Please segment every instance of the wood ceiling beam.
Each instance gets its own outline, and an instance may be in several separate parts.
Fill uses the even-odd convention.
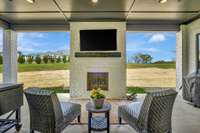
[[[53,0],[54,4],[56,5],[59,10],[59,12],[63,15],[64,19],[66,22],[67,24],[68,22],[68,18],[62,10],[62,9],[59,4],[58,4],[56,0]]]
[[[133,0],[129,8],[128,12],[126,16],[126,21],[128,19],[129,15],[132,11],[134,5],[136,1],[137,0]]]

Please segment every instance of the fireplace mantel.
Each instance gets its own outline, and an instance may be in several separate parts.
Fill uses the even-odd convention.
[[[94,52],[90,51],[92,52],[75,52],[75,57],[121,57],[121,52]]]

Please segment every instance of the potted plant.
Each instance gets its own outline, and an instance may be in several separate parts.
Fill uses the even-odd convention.
[[[91,99],[91,100],[93,104],[96,109],[101,109],[103,106],[105,98],[105,96],[102,92],[101,88],[97,88],[99,89],[93,89],[91,92],[91,97],[90,95]]]

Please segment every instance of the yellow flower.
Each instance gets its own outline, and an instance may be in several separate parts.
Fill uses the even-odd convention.
[[[105,96],[102,92],[101,88],[97,88],[99,89],[93,89],[90,94],[91,96],[91,98],[98,98],[96,99],[100,98],[104,98]]]

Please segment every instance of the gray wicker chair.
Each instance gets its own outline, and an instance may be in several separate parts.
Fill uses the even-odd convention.
[[[119,122],[121,125],[122,119],[135,129],[137,132],[142,133],[170,133],[172,132],[171,123],[171,119],[173,106],[177,93],[175,90],[168,90],[153,92],[149,92],[145,98],[143,102],[134,102],[127,105],[123,105],[118,108]]]
[[[59,101],[56,94],[52,91],[44,90],[37,88],[29,88],[24,91],[25,94],[28,102],[30,113],[30,133],[34,133],[34,131],[38,131],[44,133],[59,133],[71,122],[76,118],[78,118],[78,122],[80,122],[81,109],[81,105],[73,103],[67,102],[59,102]]]
[[[197,71],[192,73],[183,78],[183,82],[182,93],[183,99],[190,102],[195,106],[200,107],[200,70]]]

